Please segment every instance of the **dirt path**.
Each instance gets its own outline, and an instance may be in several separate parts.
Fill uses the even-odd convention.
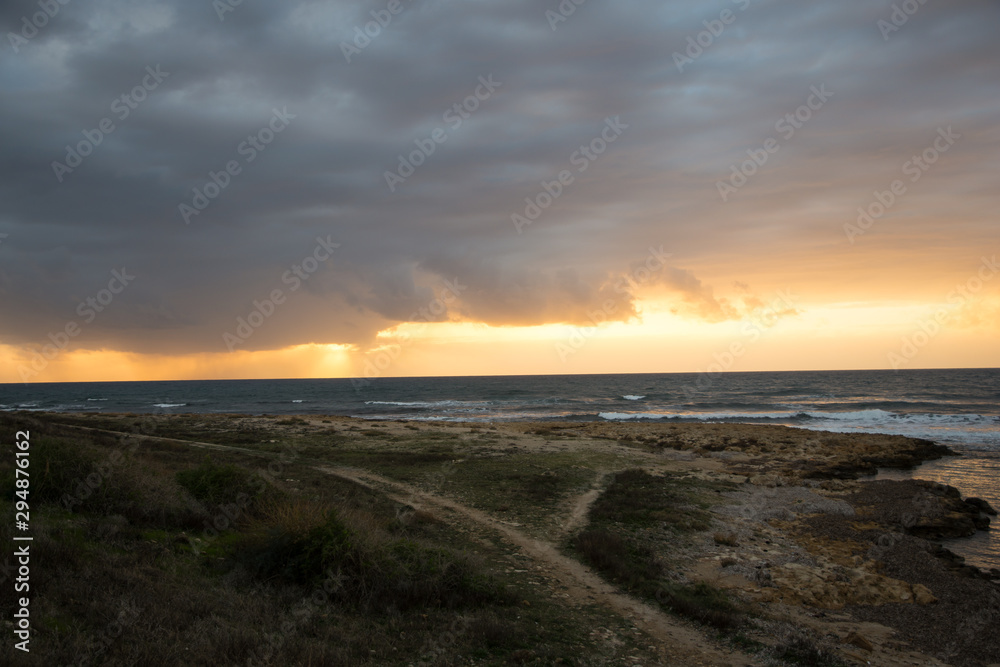
[[[582,494],[575,499],[567,519],[560,524],[561,537],[565,537],[585,525],[587,521],[587,516],[590,508],[600,495],[604,486],[604,482],[610,473],[603,471],[593,485],[593,488]]]
[[[547,576],[557,581],[567,598],[577,605],[600,604],[629,620],[658,642],[658,651],[665,665],[728,667],[748,667],[757,664],[746,655],[717,647],[706,635],[680,620],[620,592],[583,564],[562,554],[552,543],[532,538],[509,524],[496,519],[481,511],[444,497],[422,491],[413,486],[361,469],[319,465],[299,458],[298,463],[311,466],[315,470],[347,480],[384,494],[398,502],[412,506],[443,508],[478,525],[500,534],[534,561]],[[70,425],[59,425],[64,427],[154,441],[249,454],[269,458],[278,454],[233,446]],[[594,483],[593,487],[574,500],[567,520],[560,525],[560,537],[585,524],[589,508],[599,496],[607,473],[603,473]]]
[[[317,470],[351,481],[386,494],[398,502],[425,508],[444,508],[503,535],[508,541],[518,547],[566,588],[565,593],[577,604],[600,603],[629,620],[659,642],[661,655],[667,664],[698,666],[747,666],[756,664],[747,656],[716,648],[704,634],[657,609],[619,592],[589,568],[559,552],[554,545],[530,537],[508,524],[497,520],[480,511],[449,499],[424,492],[412,486],[359,469],[317,466]],[[587,509],[600,492],[598,487],[585,493],[577,501],[568,526],[586,515]]]

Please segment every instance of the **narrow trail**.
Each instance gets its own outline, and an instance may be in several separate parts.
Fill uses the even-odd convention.
[[[666,664],[698,666],[747,666],[755,664],[748,656],[715,648],[704,634],[657,609],[619,592],[588,567],[560,553],[553,544],[532,538],[508,524],[495,519],[480,511],[447,498],[424,492],[412,486],[359,469],[316,465],[317,470],[351,481],[387,495],[398,502],[411,505],[444,508],[501,534],[538,564],[542,564],[566,588],[566,592],[576,603],[585,604],[595,602],[610,608],[658,641]],[[599,493],[600,489],[592,489],[579,498],[573,512],[585,517],[587,509]]]
[[[595,481],[591,489],[576,498],[571,508],[568,518],[560,525],[561,537],[566,537],[576,530],[583,527],[586,523],[588,514],[590,508],[600,495],[602,491],[605,481],[610,473],[603,471]]]
[[[530,537],[509,524],[496,519],[481,511],[448,498],[429,493],[405,483],[390,479],[362,469],[332,466],[301,458],[296,463],[307,465],[320,472],[346,480],[383,494],[402,504],[446,509],[478,525],[500,534],[511,544],[516,546],[565,588],[564,593],[577,604],[600,604],[629,620],[657,641],[663,664],[689,667],[750,667],[757,664],[744,654],[719,648],[705,634],[658,609],[620,592],[585,565],[560,553],[553,544]],[[62,424],[63,427],[121,436],[125,439],[139,439],[249,454],[271,459],[279,454],[233,446]],[[604,472],[591,489],[574,500],[568,519],[560,525],[560,534],[565,535],[585,524],[589,508],[599,496],[608,472]]]

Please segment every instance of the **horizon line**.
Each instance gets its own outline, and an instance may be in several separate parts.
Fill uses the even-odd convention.
[[[905,372],[942,371],[1000,371],[1000,367],[929,367],[927,368],[902,368],[898,369],[884,368],[826,369],[769,370],[722,370],[717,372],[697,371],[669,371],[601,373],[567,373],[451,375],[382,376],[369,378],[359,376],[339,377],[205,378],[139,380],[52,381],[28,382],[0,382],[0,386],[25,386],[67,384],[109,384],[171,382],[226,382],[259,381],[335,380],[372,382],[378,380],[419,379],[499,378],[574,377],[673,375],[717,375],[724,374],[729,375],[775,373],[804,373]]]

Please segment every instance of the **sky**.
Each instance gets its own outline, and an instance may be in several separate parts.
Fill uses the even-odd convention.
[[[665,2],[649,0],[395,0],[310,2],[103,0],[80,2],[15,0],[0,8],[0,382],[301,377],[335,377],[965,367],[1000,367],[1000,267],[997,263],[1000,159],[1000,4],[988,1],[827,3],[751,0]]]

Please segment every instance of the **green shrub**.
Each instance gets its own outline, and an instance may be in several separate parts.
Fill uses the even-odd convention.
[[[561,491],[560,479],[555,472],[548,472],[531,475],[525,482],[525,493],[534,500],[539,501],[550,500],[560,495]]]
[[[304,503],[279,503],[267,506],[264,516],[245,533],[237,536],[230,542],[230,555],[234,561],[243,564],[255,577],[265,579],[277,578],[304,585],[312,585],[334,575],[341,586],[335,594],[341,601],[364,608],[383,609],[405,609],[426,606],[458,607],[506,600],[504,589],[490,578],[479,573],[468,558],[447,549],[429,547],[413,540],[391,538],[367,525],[360,526],[364,532],[352,528],[337,512]]]
[[[42,437],[32,440],[30,452],[31,497],[32,502],[45,503],[57,503],[66,494],[73,494],[81,482],[85,482],[87,477],[96,471],[98,459],[91,450],[62,438]],[[4,485],[6,498],[14,498],[14,476],[13,471]]]
[[[93,517],[124,517],[125,523],[133,525],[188,528],[198,525],[203,518],[201,511],[192,505],[172,481],[138,463],[129,453],[122,451],[114,438],[88,438],[81,440],[67,436],[40,436],[32,439],[30,472],[31,476],[30,499],[33,507],[40,505],[58,505],[64,510]],[[9,469],[0,483],[5,498],[14,498],[14,471]]]
[[[41,504],[58,504],[71,511],[108,515],[115,514],[129,515],[140,503],[140,490],[128,482],[124,473],[133,463],[119,448],[111,449],[102,455],[83,442],[61,437],[42,436],[32,441],[31,452],[31,502]],[[4,482],[5,496],[13,499],[14,479],[13,474]]]
[[[692,505],[694,499],[690,491],[675,479],[668,477],[654,476],[641,469],[631,469],[616,474],[609,485],[591,508],[589,516],[593,523],[617,523],[640,527],[665,525],[679,532],[707,530],[710,525],[710,516],[707,512]]]
[[[703,582],[687,585],[664,582],[665,565],[652,551],[629,538],[624,537],[605,529],[588,529],[577,535],[575,545],[589,563],[608,578],[630,592],[642,597],[654,599],[665,608],[677,614],[720,629],[734,628],[742,624],[743,614],[723,591]]]
[[[231,464],[215,464],[207,457],[204,462],[195,468],[177,472],[175,476],[177,482],[189,492],[193,497],[211,507],[216,507],[236,503],[242,506],[251,501],[258,501],[273,490],[263,477],[257,476],[245,469]]]
[[[592,529],[581,532],[575,539],[576,547],[593,566],[613,581],[622,585],[631,590],[652,590],[649,585],[663,574],[664,567],[662,562],[649,550],[605,529]]]
[[[255,576],[262,578],[278,577],[301,584],[309,584],[323,577],[327,569],[353,569],[352,558],[356,550],[349,530],[340,521],[332,510],[321,524],[303,531],[297,530],[295,526],[269,525],[260,527],[235,543],[234,557],[246,565]]]
[[[732,629],[742,624],[744,615],[724,591],[702,581],[693,584],[685,585],[668,584],[661,587],[654,596],[661,605],[677,614],[719,629]]]

